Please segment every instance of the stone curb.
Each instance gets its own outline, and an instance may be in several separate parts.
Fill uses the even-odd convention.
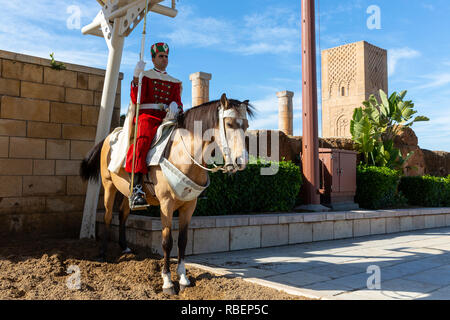
[[[399,209],[367,211],[359,210],[329,212],[317,213],[278,213],[247,215],[209,216],[193,216],[189,228],[193,229],[200,228],[231,227],[285,224],[307,222],[333,221],[363,219],[390,218],[397,218],[401,217],[427,215],[437,215],[450,214],[450,207],[442,207],[438,208],[429,208]],[[128,218],[127,226],[138,229],[155,231],[162,230],[160,218],[133,215]],[[97,222],[103,222],[104,210],[97,213]],[[112,225],[118,225],[118,213],[114,213]],[[173,218],[173,229],[178,230],[178,218]]]
[[[387,234],[407,231],[450,226],[450,208],[422,208],[391,210],[381,210],[367,211],[361,210],[314,213],[282,213],[272,214],[193,217],[189,227],[186,255],[217,252],[225,252],[246,249],[271,247],[328,240],[333,240],[381,234]],[[160,218],[152,217],[131,215],[127,221],[127,239],[132,244],[136,244],[151,248],[155,252],[162,254],[161,245],[161,233],[162,227]],[[178,218],[174,218],[172,225],[174,244],[171,256],[176,256],[179,224]],[[113,214],[111,236],[117,240],[118,236],[118,214]],[[104,213],[97,212],[97,223],[102,226]]]

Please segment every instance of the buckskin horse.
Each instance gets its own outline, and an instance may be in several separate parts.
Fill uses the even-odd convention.
[[[178,124],[173,133],[170,149],[166,151],[167,159],[171,163],[193,182],[200,186],[205,186],[209,181],[204,154],[209,150],[216,150],[223,155],[225,161],[224,165],[216,168],[229,173],[234,173],[239,170],[244,170],[248,161],[248,154],[245,149],[245,138],[244,134],[248,127],[247,115],[253,118],[254,110],[247,100],[243,102],[232,99],[228,99],[224,93],[219,100],[211,101],[187,110],[179,120]],[[175,294],[174,286],[170,275],[170,254],[173,244],[171,231],[173,214],[178,209],[179,217],[178,256],[177,274],[180,278],[179,284],[181,290],[190,285],[186,272],[184,260],[187,241],[188,226],[197,204],[197,197],[188,201],[180,200],[168,182],[159,165],[149,167],[149,178],[153,185],[153,193],[149,191],[150,185],[144,184],[144,190],[148,204],[160,207],[160,215],[162,227],[162,247],[164,255],[164,264],[162,272],[163,284],[163,292],[169,294]],[[128,199],[130,192],[130,175],[122,167],[117,174],[108,170],[108,165],[111,156],[110,139],[111,134],[91,149],[80,166],[80,175],[84,180],[97,179],[100,172],[102,184],[104,188],[104,200],[105,212],[104,216],[105,232],[100,250],[100,258],[105,260],[113,212],[114,201],[117,191],[125,196],[119,211],[119,244],[123,252],[131,252],[127,246],[125,226],[130,210]],[[201,163],[195,161],[196,155],[201,155]],[[212,135],[210,139],[203,139],[206,134]],[[199,133],[199,123],[202,128]],[[216,160],[218,155],[213,155]]]

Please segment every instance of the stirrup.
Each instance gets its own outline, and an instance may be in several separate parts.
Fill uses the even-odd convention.
[[[148,203],[143,205],[135,205],[131,199],[129,199],[129,206],[131,211],[142,210],[148,209],[147,208],[151,206]]]
[[[130,210],[138,210],[145,209],[150,206],[147,202],[145,198],[145,194],[142,189],[142,185],[138,184],[140,185],[136,185],[133,189],[133,192],[129,198],[129,204]],[[146,204],[136,204],[134,203],[136,199],[138,194],[140,194],[144,195],[143,199],[145,200]]]
[[[131,202],[133,201],[129,201],[130,210],[132,211],[141,210],[147,209],[147,208],[151,206],[149,204],[141,205],[135,205]]]

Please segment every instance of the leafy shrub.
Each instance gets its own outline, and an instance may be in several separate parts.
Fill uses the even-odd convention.
[[[374,95],[370,96],[368,101],[363,101],[364,108],[360,107],[355,109],[350,124],[350,131],[354,142],[358,151],[362,154],[365,165],[375,165],[381,167],[388,167],[392,169],[400,169],[412,154],[411,152],[404,158],[399,149],[394,147],[394,137],[399,133],[401,126],[411,127],[414,122],[430,120],[424,116],[412,116],[418,112],[414,110],[414,103],[404,100],[407,91],[393,93],[388,97],[384,90],[379,89],[380,103]]]
[[[397,192],[400,179],[400,174],[398,171],[390,169],[386,167],[367,166],[362,164],[357,166],[357,187],[355,200],[362,208],[371,209],[378,209],[396,206],[397,207],[406,205],[406,199],[401,193]]]
[[[450,176],[445,178],[427,175],[425,176],[402,177],[400,183],[399,188],[408,200],[408,204],[414,205],[435,207],[444,206],[450,206]]]
[[[258,159],[254,162],[249,163],[246,169],[231,175],[220,173],[222,172],[210,173],[211,182],[205,193],[207,199],[198,201],[197,208],[193,215],[216,215],[237,214],[255,212],[284,211],[291,210],[295,205],[301,187],[302,179],[300,168],[290,161],[270,162]],[[278,172],[273,175],[261,175],[261,168],[268,168],[272,165],[273,169],[278,165]]]

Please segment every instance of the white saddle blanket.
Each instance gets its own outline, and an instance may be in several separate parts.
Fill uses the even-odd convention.
[[[146,161],[148,166],[159,165],[162,157],[169,141],[174,131],[176,122],[175,120],[165,120],[158,128],[157,132],[152,142],[151,148],[148,152]],[[117,143],[120,139],[120,135],[124,134],[123,127],[118,127],[111,133],[110,139],[111,155],[119,150],[115,150],[118,145]],[[122,167],[125,167],[126,163],[126,157],[123,162]]]
[[[209,175],[207,177],[207,182],[205,186],[200,186],[194,182],[177,168],[170,162],[166,158],[162,157],[160,165],[162,171],[169,184],[174,192],[177,198],[182,201],[190,201],[196,198],[209,186],[210,182]]]

